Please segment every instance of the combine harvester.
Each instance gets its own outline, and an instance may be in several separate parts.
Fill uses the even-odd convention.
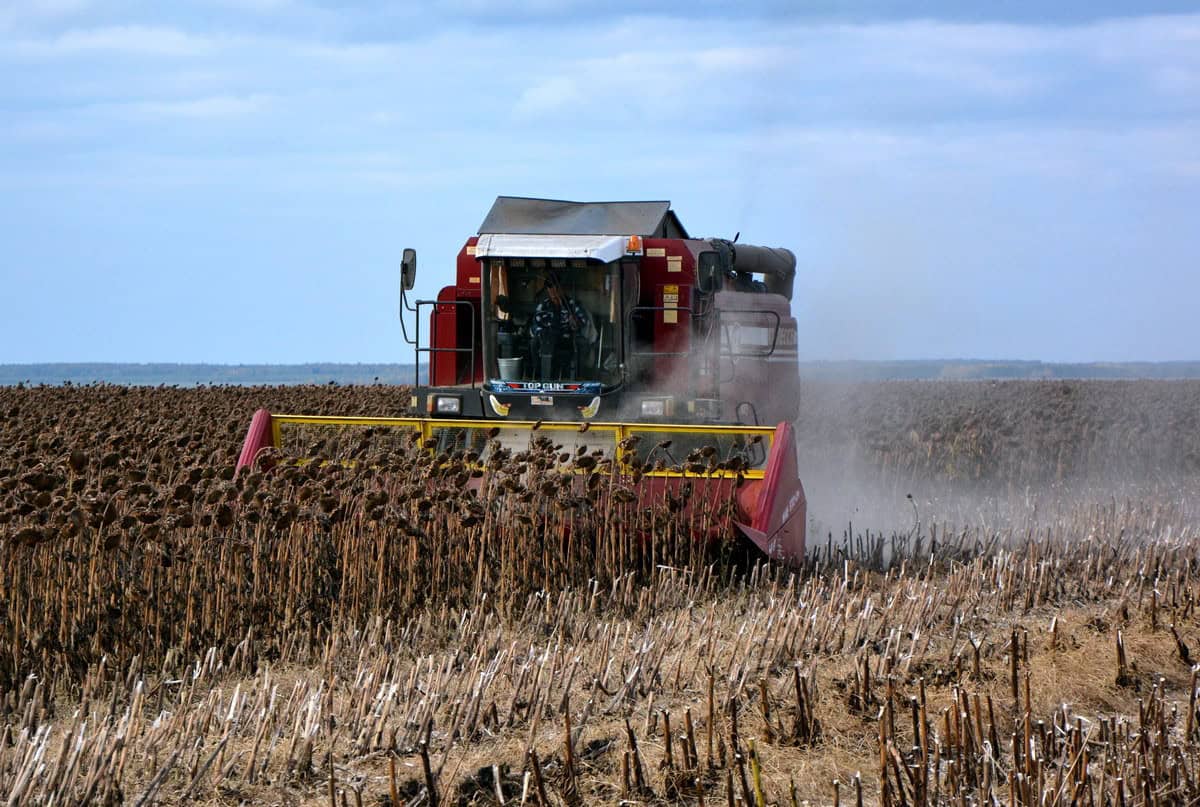
[[[457,257],[454,283],[442,289],[435,300],[409,300],[416,273],[416,252],[405,249],[401,269],[401,325],[406,341],[415,348],[416,368],[409,412],[403,417],[327,417],[255,413],[237,467],[249,467],[264,448],[283,449],[285,429],[295,426],[366,430],[364,441],[385,431],[416,432],[432,452],[474,451],[482,467],[493,446],[523,451],[539,429],[568,451],[603,453],[644,501],[689,491],[693,500],[732,500],[730,525],[772,560],[798,564],[805,552],[806,499],[798,474],[794,428],[799,392],[796,322],[790,308],[796,260],[790,251],[689,236],[667,201],[589,203],[498,197],[476,236],[469,237]]]

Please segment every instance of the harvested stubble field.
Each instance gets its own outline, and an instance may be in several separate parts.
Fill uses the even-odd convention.
[[[1193,651],[1200,653],[1197,425],[1200,385],[1180,382],[909,384],[806,388],[800,440],[816,484],[899,500],[902,519],[879,509],[883,531],[821,532],[806,570],[704,565],[676,503],[637,513],[622,498],[622,480],[599,473],[585,490],[551,484],[561,468],[595,470],[543,443],[491,471],[479,496],[462,492],[471,470],[456,456],[435,465],[404,441],[378,446],[309,435],[319,454],[358,456],[354,467],[312,465],[233,477],[232,465],[253,408],[333,414],[394,413],[401,393],[385,387],[250,389],[11,388],[0,390],[0,721],[0,797],[10,804],[328,804],[841,803],[1176,804],[1200,800],[1200,730]]]

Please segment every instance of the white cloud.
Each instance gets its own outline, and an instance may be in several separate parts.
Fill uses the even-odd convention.
[[[104,52],[140,56],[184,56],[199,55],[211,50],[215,43],[209,38],[188,33],[179,29],[164,26],[127,25],[73,29],[51,38],[14,40],[7,44],[0,40],[0,56],[7,52],[15,55],[43,59],[48,58],[75,57]]]
[[[201,119],[220,119],[245,116],[257,112],[263,108],[267,100],[264,96],[230,96],[226,95],[176,101],[138,104],[132,108],[139,113],[154,117],[167,117]]]
[[[585,0],[437,0],[436,7],[453,14],[472,15],[527,15],[560,14],[591,5]]]
[[[92,6],[92,0],[24,0],[13,7],[19,6],[27,15],[38,17],[60,17],[77,13]]]
[[[0,6],[0,31],[8,29],[17,29],[32,25],[38,25],[67,18],[86,10],[92,6],[92,0],[8,0]]]
[[[278,47],[294,48],[303,56],[307,56],[321,61],[348,66],[381,66],[395,61],[402,52],[402,48],[390,44],[368,43],[351,43],[291,42],[281,41],[274,44]]]
[[[1200,70],[1200,50],[1191,43],[1200,27],[1200,15],[1122,20],[1075,26],[1047,26],[916,21],[862,25],[661,19],[562,28],[540,55],[541,76],[531,75],[516,106],[524,114],[557,110],[572,99],[566,88],[587,99],[593,122],[687,120],[695,126],[772,122],[798,115],[818,120],[882,120],[890,116],[938,124],[976,119],[1069,119],[1076,109],[1123,119],[1155,102],[1144,94],[1170,90],[1196,110],[1200,96],[1189,92],[1193,74]],[[1102,81],[1108,85],[1103,95],[1092,87]]]
[[[289,0],[207,0],[208,5],[224,7],[256,13],[274,12],[291,7],[293,3]]]
[[[528,117],[554,113],[580,100],[579,88],[575,80],[564,77],[555,77],[539,82],[522,92],[514,111],[520,117]]]
[[[67,140],[73,138],[77,133],[75,129],[65,121],[57,120],[24,120],[0,126],[0,139],[10,142],[33,144],[44,144]]]
[[[65,33],[56,40],[56,47],[66,51],[107,50],[129,53],[157,55],[171,55],[196,54],[210,49],[212,45],[210,40],[174,28],[146,26],[118,26],[87,30],[76,30]]]
[[[1164,93],[1193,98],[1200,96],[1200,69],[1190,69],[1182,66],[1168,65],[1152,71],[1151,79],[1155,87]]]
[[[694,60],[696,66],[701,69],[722,72],[762,69],[775,67],[789,62],[789,49],[778,46],[755,47],[751,46],[721,46],[717,47],[700,48],[695,51]]]
[[[940,163],[985,161],[972,144],[997,132],[1035,133],[1012,151],[1020,164],[1064,177],[1078,171],[1070,150],[1039,149],[1040,132],[1058,132],[1087,144],[1096,129],[1126,127],[1144,117],[1181,121],[1180,109],[1200,112],[1194,86],[1200,71],[1200,49],[1178,47],[1200,30],[1199,16],[1068,26],[969,25],[925,21],[862,25],[668,18],[607,20],[551,25],[437,29],[417,38],[360,41],[239,32],[235,27],[216,36],[164,25],[102,26],[21,43],[63,58],[66,80],[47,80],[54,65],[37,63],[8,96],[36,100],[14,115],[27,132],[65,121],[102,148],[124,142],[112,121],[139,119],[252,120],[258,143],[281,134],[318,154],[344,145],[424,147],[422,138],[445,141],[448,133],[467,133],[464,148],[494,155],[520,142],[579,144],[576,155],[588,146],[583,137],[611,138],[692,168],[706,165],[692,154],[708,148],[763,149],[846,165],[886,165],[899,172],[911,155],[943,149]],[[1070,85],[1106,69],[1104,92]],[[1125,31],[1133,44],[1116,60],[1112,47]]]

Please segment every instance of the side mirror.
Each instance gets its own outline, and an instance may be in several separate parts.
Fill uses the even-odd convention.
[[[401,270],[401,283],[403,291],[408,291],[412,289],[415,283],[417,261],[415,249],[405,248],[402,255]]]

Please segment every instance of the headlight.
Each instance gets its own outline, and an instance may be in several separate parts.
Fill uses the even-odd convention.
[[[436,396],[434,409],[437,414],[461,414],[462,406],[462,401],[460,397],[456,396]]]
[[[655,400],[643,400],[641,403],[641,415],[644,417],[663,417],[665,414],[665,401],[660,398]]]

